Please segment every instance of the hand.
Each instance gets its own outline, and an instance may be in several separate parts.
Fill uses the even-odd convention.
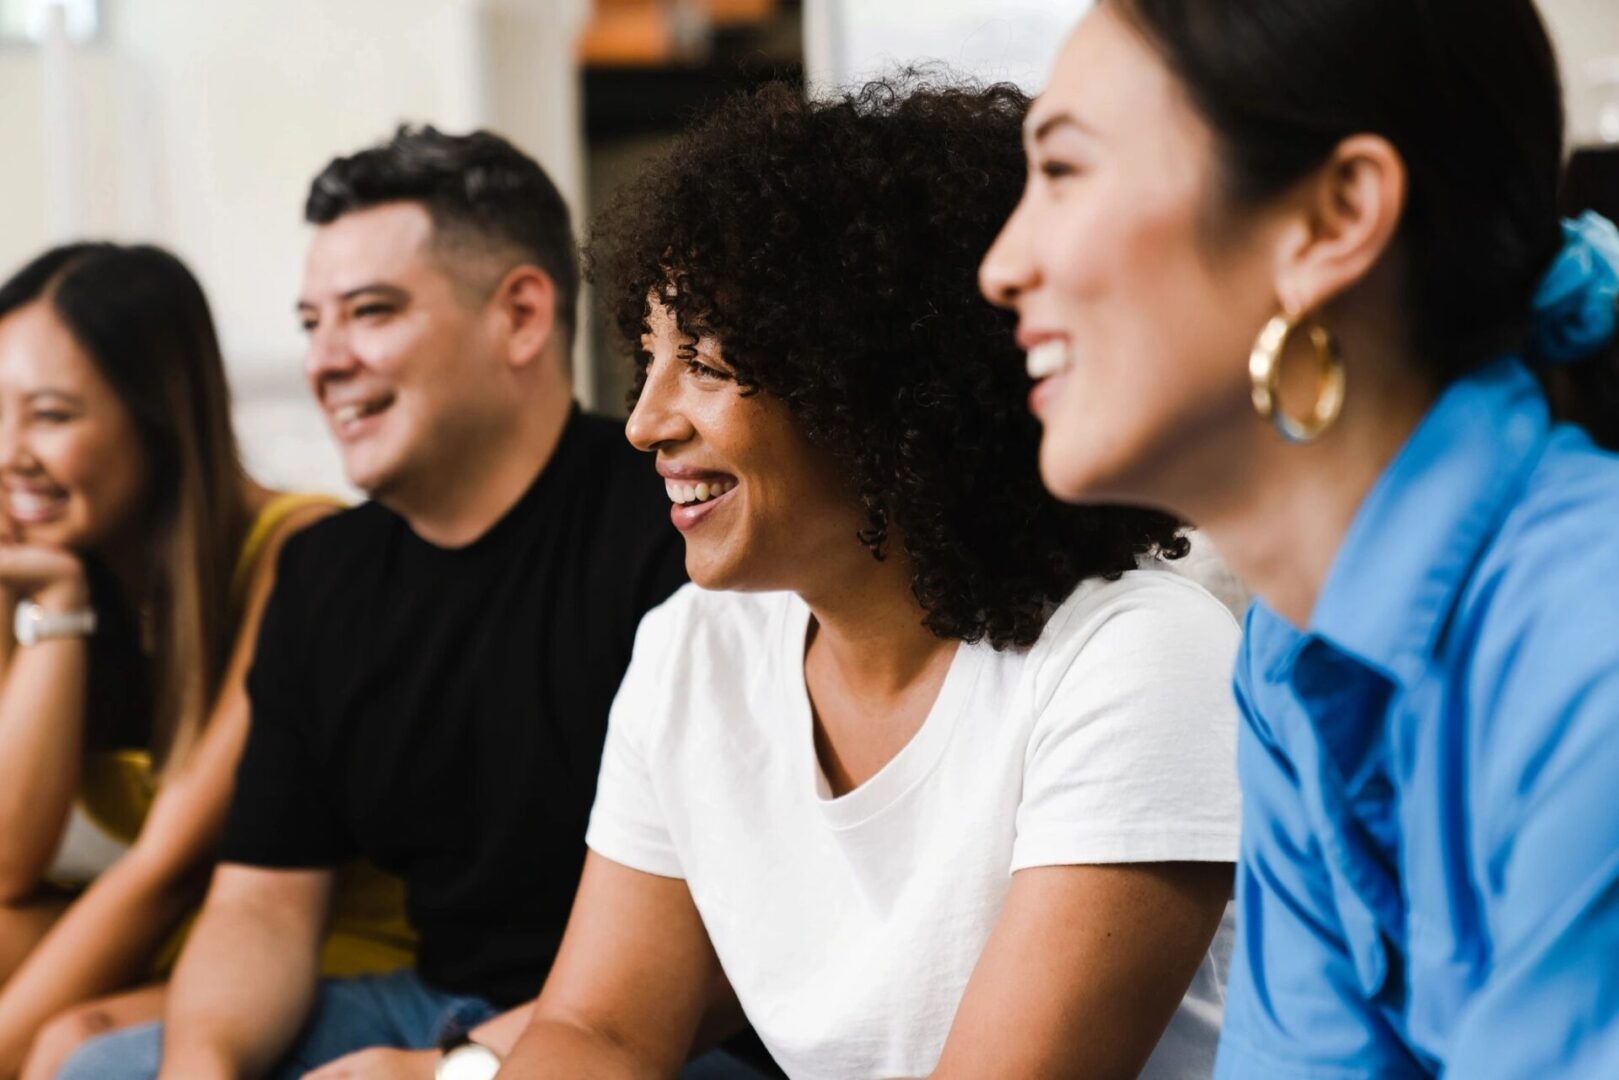
[[[69,1009],[39,1028],[20,1074],[20,1080],[53,1080],[66,1060],[88,1039],[112,1031],[116,1023],[109,1014],[96,1006]]]
[[[304,1080],[432,1080],[441,1055],[437,1049],[411,1051],[388,1048],[370,1048],[342,1057],[304,1075]]]
[[[11,597],[30,597],[50,612],[64,612],[81,610],[89,605],[89,590],[87,576],[79,556],[63,548],[28,544],[0,543],[0,588]]]

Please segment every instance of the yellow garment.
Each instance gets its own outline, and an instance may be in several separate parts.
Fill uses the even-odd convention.
[[[403,882],[366,861],[357,861],[338,868],[331,925],[322,953],[322,975],[333,976],[384,973],[412,965],[417,938],[405,915]],[[134,843],[156,796],[158,781],[149,751],[140,749],[116,749],[91,752],[83,766],[79,797],[86,815],[106,832],[126,843]],[[248,601],[248,590],[268,543],[290,516],[310,506],[342,506],[338,500],[323,495],[279,495],[255,519],[242,546],[232,580],[232,609],[239,618]],[[189,931],[192,917],[178,930],[156,960],[153,975],[166,978]]]

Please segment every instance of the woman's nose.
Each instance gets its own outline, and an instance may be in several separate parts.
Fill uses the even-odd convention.
[[[660,362],[655,358],[648,365],[643,384],[626,426],[626,436],[632,445],[643,451],[654,451],[661,446],[684,441],[692,437],[693,427],[679,405],[678,365],[667,359]]]
[[[1037,275],[1025,238],[1025,217],[1021,202],[1005,224],[981,262],[979,269],[979,284],[981,292],[990,302],[1003,307],[1015,307],[1019,299],[1036,279]]]

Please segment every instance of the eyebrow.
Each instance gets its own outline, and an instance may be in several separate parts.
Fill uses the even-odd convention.
[[[337,298],[342,302],[347,302],[366,294],[380,294],[389,299],[402,303],[409,299],[409,294],[406,290],[394,285],[373,281],[345,291]],[[298,299],[294,309],[300,311],[318,306],[308,299]]]
[[[52,398],[59,399],[66,403],[78,406],[82,406],[84,400],[82,396],[72,391],[50,388],[46,388],[29,392],[23,398],[31,404],[44,399]]]
[[[1070,126],[1084,133],[1091,133],[1089,128],[1069,112],[1059,112],[1043,119],[1027,133],[1027,137],[1031,143],[1038,143],[1056,129],[1065,126]]]

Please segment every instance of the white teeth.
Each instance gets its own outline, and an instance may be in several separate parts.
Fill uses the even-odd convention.
[[[381,411],[390,403],[386,398],[377,401],[346,404],[338,407],[333,412],[334,420],[340,425],[345,425]]]
[[[1060,339],[1050,339],[1040,343],[1028,351],[1026,357],[1026,369],[1029,376],[1036,381],[1061,373],[1070,365],[1070,359],[1068,343]]]
[[[723,481],[686,484],[666,479],[666,492],[671,501],[677,504],[688,504],[708,501],[727,493],[736,486],[736,481]]]
[[[12,517],[23,520],[35,520],[53,513],[62,501],[61,497],[53,495],[43,495],[21,492],[10,492],[7,499]]]

